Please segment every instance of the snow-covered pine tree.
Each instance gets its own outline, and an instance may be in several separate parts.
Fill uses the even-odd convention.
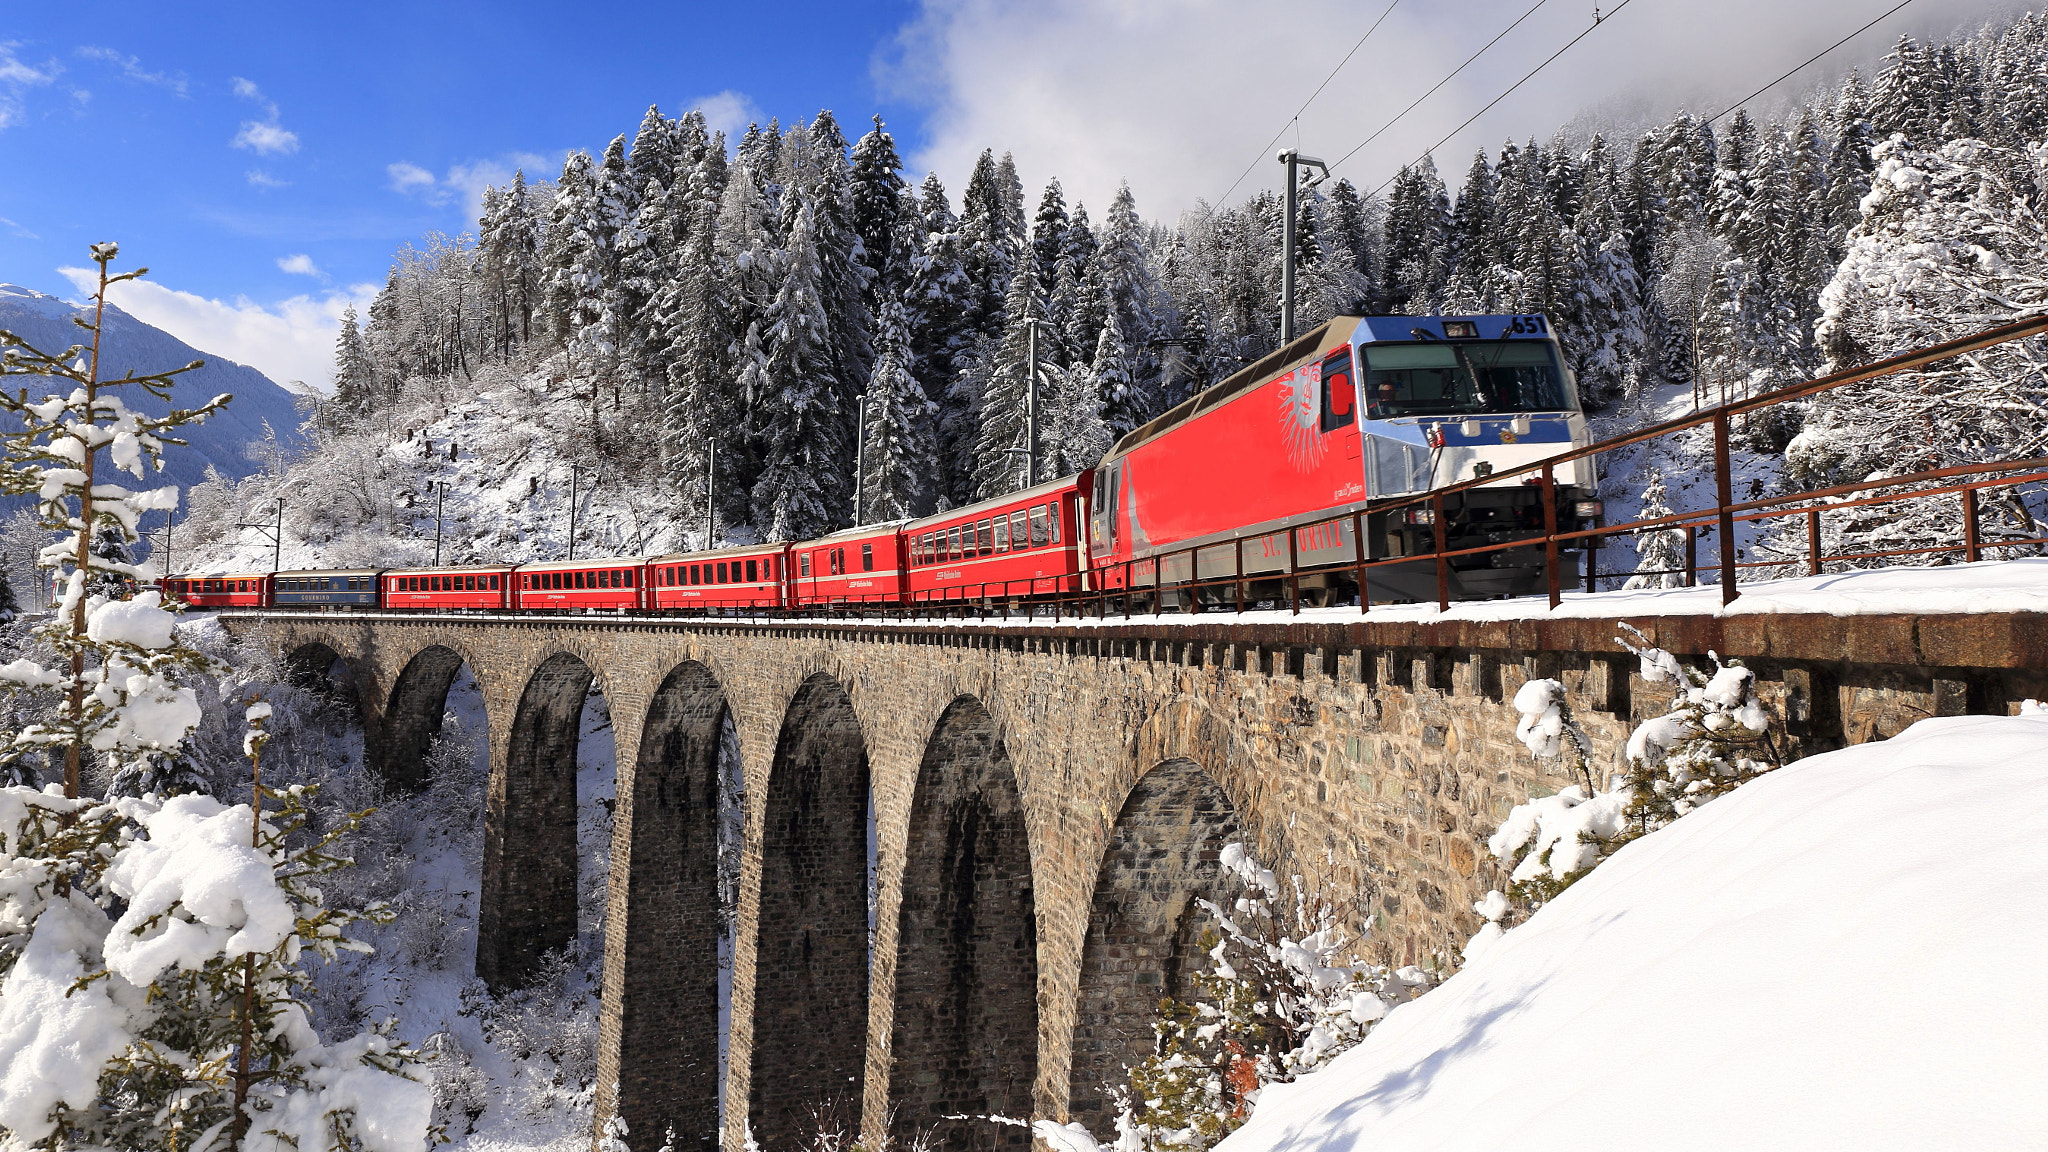
[[[1579,213],[1571,228],[1580,248],[1579,268],[1583,270],[1577,290],[1570,294],[1563,322],[1574,337],[1567,349],[1585,403],[1596,408],[1637,393],[1642,383],[1642,372],[1649,359],[1649,339],[1641,286],[1619,204],[1624,193],[1604,141],[1596,135],[1590,145],[1584,167]]]
[[[1490,289],[1494,281],[1494,266],[1498,259],[1498,238],[1495,230],[1494,175],[1484,150],[1477,151],[1461,187],[1449,229],[1455,250],[1451,277],[1444,290],[1443,307],[1446,314],[1495,312]]]
[[[669,489],[684,512],[683,523],[690,526],[704,507],[713,446],[728,468],[747,459],[746,408],[736,386],[734,325],[743,311],[732,296],[735,284],[725,273],[720,260],[719,203],[702,198],[691,205],[692,219],[675,263],[676,275],[662,290],[656,303],[663,323],[666,399],[662,410],[664,471]],[[730,500],[720,519],[745,506],[744,491],[739,500]]]
[[[1154,367],[1138,354],[1155,335],[1159,324],[1158,290],[1148,261],[1146,231],[1136,209],[1135,199],[1127,182],[1120,184],[1106,217],[1095,263],[1123,346],[1123,362],[1129,374],[1129,385],[1112,391],[1105,385],[1105,420],[1113,436],[1119,436],[1156,416],[1160,410]]]
[[[113,468],[142,480],[152,465],[161,471],[163,446],[180,443],[175,431],[215,413],[231,399],[224,394],[194,409],[174,409],[157,418],[131,410],[120,390],[137,387],[167,405],[174,377],[201,365],[103,379],[100,340],[109,287],[139,278],[147,269],[118,273],[110,270],[119,248],[104,242],[91,247],[97,274],[91,321],[77,320],[89,341],[57,352],[35,348],[11,333],[0,331],[0,380],[46,380],[56,391],[33,400],[27,388],[0,391],[0,406],[19,421],[18,430],[0,438],[6,456],[0,492],[35,496],[37,512],[58,541],[44,550],[39,564],[53,570],[61,597],[52,618],[34,631],[37,639],[58,657],[55,668],[22,658],[0,670],[0,684],[17,689],[55,689],[63,698],[57,713],[14,734],[0,761],[47,753],[64,759],[64,795],[79,797],[82,763],[89,749],[120,767],[152,760],[176,745],[199,719],[193,690],[177,686],[181,675],[210,665],[208,658],[179,642],[156,590],[109,597],[103,591],[144,577],[133,565],[101,554],[92,547],[95,535],[111,531],[123,546],[133,542],[143,513],[176,508],[176,487],[137,491],[114,482]]]
[[[1624,584],[1624,589],[1676,588],[1684,585],[1684,561],[1685,529],[1666,526],[1641,530],[1637,533],[1635,546],[1638,556],[1635,572]],[[1661,469],[1651,466],[1643,488],[1637,519],[1652,520],[1671,515],[1675,512],[1668,504],[1669,495]]]
[[[2048,176],[2048,153],[2019,154],[1968,138],[1925,150],[1900,134],[1876,148],[1878,166],[1862,221],[1850,234],[1846,257],[1822,296],[1823,317],[1816,334],[1828,372],[1841,370],[2027,316],[2048,313],[2048,242],[2034,192]],[[1794,479],[1813,488],[1968,463],[2042,455],[2048,392],[2041,340],[2008,343],[1919,372],[1891,376],[1821,394],[1810,401],[1805,428],[1785,449],[1787,468]],[[1830,512],[1822,518],[1827,551],[1867,551],[1954,544],[1962,538],[1959,503],[1951,497]],[[1985,502],[1982,530],[1986,539],[2036,537],[2048,530],[2048,510],[2039,491],[2009,491]]]
[[[542,271],[540,260],[542,221],[534,215],[523,170],[515,171],[510,187],[487,201],[478,236],[481,271],[491,296],[494,344],[501,359],[509,357],[513,346],[527,344],[532,338],[532,319],[537,305]],[[337,372],[337,398],[339,394],[339,366]]]
[[[832,347],[822,295],[816,224],[810,204],[801,205],[782,254],[781,284],[765,315],[766,362],[764,375],[772,391],[762,405],[762,470],[752,489],[754,523],[768,541],[813,539],[845,524],[849,509],[848,468],[853,448],[832,367]]]
[[[914,251],[905,251],[900,243],[905,184],[901,174],[902,164],[891,135],[885,130],[881,116],[875,115],[873,129],[862,136],[853,149],[849,178],[850,217],[852,230],[860,237],[866,265],[873,274],[867,289],[871,308],[879,307],[881,301],[898,297],[909,279]],[[881,356],[878,324],[876,356]]]
[[[986,388],[982,398],[973,476],[975,499],[985,499],[1025,487],[1026,459],[1018,454],[1026,450],[1026,406],[1032,371],[1037,370],[1041,403],[1047,396],[1043,357],[1037,367],[1027,363],[1028,320],[1044,320],[1044,296],[1039,290],[1034,266],[1026,261],[1013,277],[1003,313],[1010,319],[999,343],[989,346]],[[1043,427],[1037,455],[1041,471],[1045,466]]]
[[[873,359],[869,290],[876,272],[868,265],[861,237],[854,224],[847,155],[848,145],[830,110],[824,110],[806,129],[804,183],[790,193],[801,192],[811,206],[819,272],[820,302],[826,317],[825,335],[831,372],[844,425],[837,438],[849,446],[858,438],[856,400],[866,385]],[[841,497],[841,504],[850,509],[849,492]],[[785,203],[785,219],[791,218]]]
[[[1384,234],[1381,299],[1389,314],[1408,314],[1431,303],[1440,293],[1441,283],[1434,280],[1448,246],[1446,238],[1450,227],[1450,210],[1447,192],[1431,158],[1426,156],[1413,165],[1405,165],[1397,172],[1389,192]]]
[[[604,313],[604,246],[609,239],[600,222],[592,160],[588,153],[578,150],[569,153],[557,182],[546,231],[544,301],[553,337],[570,353],[569,372],[580,371],[577,357],[583,331],[598,326]],[[373,326],[381,326],[373,306]]]
[[[344,430],[370,411],[378,401],[374,369],[369,350],[359,328],[354,307],[344,308],[335,353],[334,391],[332,395],[321,403],[318,412],[322,426],[331,432]]]
[[[1058,263],[1067,250],[1067,232],[1071,224],[1060,183],[1056,178],[1049,181],[1041,196],[1031,227],[1030,246],[1035,273],[1039,284],[1048,290],[1056,281]]]
[[[864,474],[860,485],[861,508],[856,510],[857,522],[876,523],[924,515],[931,509],[930,486],[937,473],[931,427],[933,407],[908,365],[911,357],[907,317],[900,300],[885,301],[879,317],[876,364],[863,399]]]

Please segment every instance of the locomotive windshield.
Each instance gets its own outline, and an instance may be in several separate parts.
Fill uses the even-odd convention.
[[[1375,343],[1362,346],[1367,368],[1366,394],[1371,418],[1564,410],[1573,408],[1549,342],[1537,339],[1463,342]]]

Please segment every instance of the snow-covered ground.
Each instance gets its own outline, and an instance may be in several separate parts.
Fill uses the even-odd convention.
[[[1810,758],[1760,779],[1666,829],[1627,846],[1428,995],[1398,1008],[1360,1045],[1302,1082],[1268,1088],[1247,1125],[1219,1147],[1224,1152],[1395,1152],[1413,1149],[1972,1149],[2042,1147],[2048,1128],[2047,986],[2038,978],[2048,925],[2033,907],[2048,878],[2048,715],[1926,719],[1895,738]]]

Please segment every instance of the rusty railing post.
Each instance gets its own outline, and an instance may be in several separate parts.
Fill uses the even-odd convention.
[[[1546,463],[1541,474],[1541,498],[1543,502],[1545,541],[1545,563],[1547,594],[1550,607],[1557,608],[1561,602],[1560,558],[1556,539],[1557,525],[1557,510],[1553,468]]]
[[[1820,511],[1818,507],[1812,507],[1807,510],[1805,515],[1808,550],[1808,575],[1819,575],[1822,571],[1822,564],[1820,554]]]
[[[1290,595],[1290,615],[1298,615],[1300,607],[1300,594],[1296,555],[1296,527],[1290,526],[1286,529],[1287,537],[1287,564]]]
[[[1977,493],[1975,488],[1966,487],[1961,490],[1962,511],[1963,515],[1966,562],[1973,563],[1978,562],[1981,557]]]
[[[1440,493],[1431,497],[1433,544],[1434,548],[1440,611],[1447,611],[1449,600],[1449,560],[1444,554],[1447,549],[1444,501]]]
[[[1724,605],[1738,598],[1735,540],[1732,506],[1732,479],[1730,461],[1730,431],[1728,415],[1724,409],[1715,414],[1713,422],[1719,529],[1721,534],[1719,542],[1722,598]]]
[[[1241,615],[1245,609],[1245,589],[1243,571],[1243,542],[1241,538],[1233,538],[1232,542],[1234,555],[1234,584],[1236,607],[1236,612]]]
[[[1364,517],[1362,512],[1354,512],[1352,521],[1355,549],[1355,576],[1360,604],[1361,614],[1369,613],[1369,591],[1366,565],[1368,557],[1368,551],[1364,528]]]
[[[1697,585],[1697,554],[1698,528],[1694,525],[1688,524],[1683,527],[1686,539],[1685,570],[1685,587],[1693,587]]]

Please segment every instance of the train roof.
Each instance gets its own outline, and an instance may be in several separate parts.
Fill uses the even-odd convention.
[[[569,570],[596,568],[627,567],[643,566],[652,561],[650,556],[597,558],[523,564],[516,566],[522,571]],[[441,571],[437,569],[424,571]]]
[[[376,575],[385,570],[372,568],[353,569],[307,570],[282,570],[274,574],[281,577],[290,576],[353,576]]]
[[[667,554],[652,558],[648,563],[661,564],[726,559],[737,557],[758,556],[779,553],[790,545],[786,543],[763,543],[752,545],[745,545],[683,553]]]
[[[891,535],[912,521],[905,519],[860,525],[836,531],[823,536],[802,541],[792,542],[792,546],[800,546],[850,538],[858,538]]]
[[[1360,316],[1338,316],[1290,342],[1122,437],[1112,448],[1106,459],[1124,454],[1198,414],[1213,409],[1277,376],[1285,365],[1315,358],[1348,342],[1362,321]],[[1417,318],[1403,318],[1412,325]]]
[[[253,572],[214,571],[210,572],[188,572],[172,574],[162,578],[185,580],[195,579],[256,578],[264,578],[277,574],[271,571]]]
[[[385,574],[395,575],[432,574],[447,572],[499,572],[508,571],[519,566],[511,563],[461,566],[430,566],[396,567],[380,570]]]
[[[1040,484],[1032,488],[1011,492],[976,503],[934,514],[915,521],[902,522],[901,527],[906,531],[912,532],[958,520],[977,518],[981,514],[1002,506],[1031,501],[1076,486],[1082,473],[1077,473]]]

